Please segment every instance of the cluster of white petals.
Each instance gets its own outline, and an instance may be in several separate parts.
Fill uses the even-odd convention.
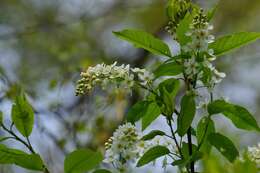
[[[260,165],[260,142],[257,146],[249,147],[248,146],[247,155],[250,160],[254,162],[258,165]]]
[[[86,71],[81,73],[81,79],[78,81],[76,91],[76,95],[82,95],[90,91],[97,85],[101,86],[104,90],[105,89],[109,86],[114,85],[114,86],[122,88],[129,89],[133,87],[135,82],[137,82],[142,85],[147,85],[147,84],[152,82],[153,78],[153,74],[144,69],[136,68],[130,68],[130,65],[125,65],[123,64],[119,66],[118,67],[117,62],[116,62],[111,65],[107,65],[103,63],[97,65],[93,67],[89,67]]]
[[[207,20],[207,16],[203,14],[203,11],[200,11],[197,16],[194,17],[193,22],[190,27],[190,31],[185,35],[190,36],[191,40],[185,47],[184,45],[183,51],[192,53],[191,54],[191,58],[185,59],[184,61],[185,73],[187,77],[192,79],[196,76],[198,80],[202,80],[202,79],[205,75],[206,72],[209,77],[209,78],[206,83],[209,88],[211,88],[215,86],[213,85],[220,83],[225,76],[226,76],[225,73],[219,72],[212,64],[212,60],[213,62],[216,58],[213,49],[209,49],[209,44],[214,42],[214,36],[209,34],[211,33],[210,32],[213,28],[213,26],[209,24]],[[198,56],[200,56],[200,59],[198,59]],[[206,71],[204,70],[207,69]]]
[[[106,150],[105,154],[105,158],[104,162],[113,164],[114,168],[121,173],[131,172],[131,163],[135,164],[138,159],[147,151],[151,148],[159,145],[167,147],[172,153],[178,154],[178,151],[174,142],[172,139],[165,136],[157,136],[151,140],[146,141],[142,140],[142,135],[133,124],[127,123],[118,127],[118,129],[114,132],[112,137],[108,141],[105,145]],[[164,168],[172,162],[167,160],[169,159],[166,155],[163,161]]]
[[[134,162],[143,154],[145,147],[144,141],[140,140],[142,138],[140,134],[137,130],[135,126],[130,123],[126,123],[126,124],[119,126],[117,130],[113,133],[113,135],[108,141],[105,145],[106,147],[105,159],[104,161],[108,163],[112,163],[116,169],[120,172],[128,172],[130,167],[129,168],[129,163]]]
[[[213,35],[210,35],[210,32],[213,28],[213,26],[206,22],[205,22],[203,26],[204,27],[201,27],[197,28],[193,25],[190,26],[190,30],[186,35],[190,37],[192,41],[184,48],[187,50],[192,50],[198,52],[206,52],[213,57],[214,57],[214,52],[212,49],[208,49],[208,45],[211,43],[213,43],[215,38],[214,37]]]

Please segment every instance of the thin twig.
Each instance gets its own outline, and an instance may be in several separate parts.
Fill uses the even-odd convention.
[[[175,143],[179,153],[180,153],[181,157],[182,159],[183,157],[183,155],[181,149],[177,140],[173,129],[171,120],[169,119],[167,119],[167,124],[169,125],[173,139]]]
[[[35,153],[35,151],[28,145],[30,144],[28,144],[14,133],[15,132],[11,131],[2,124],[1,123],[1,127],[7,132],[11,135],[18,141],[24,145],[29,149],[31,153]]]
[[[13,123],[10,127],[10,129],[9,129],[3,124],[1,124],[1,127],[8,133],[13,137],[7,137],[5,138],[12,139],[16,139],[14,140],[18,141],[28,148],[29,151],[33,154],[35,154],[36,153],[33,148],[30,142],[29,137],[26,137],[27,142],[22,139],[13,132],[12,129]],[[47,167],[43,164],[44,170],[43,169],[44,173],[50,173]]]

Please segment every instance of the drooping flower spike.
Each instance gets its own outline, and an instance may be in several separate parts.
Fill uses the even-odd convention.
[[[144,86],[152,82],[153,78],[153,74],[148,71],[144,69],[136,68],[130,68],[130,65],[125,65],[123,64],[119,66],[118,67],[117,62],[116,62],[111,65],[107,65],[103,63],[97,65],[93,67],[89,67],[86,71],[81,73],[81,79],[78,81],[76,89],[76,95],[83,95],[91,91],[94,87],[98,85],[102,87],[102,89],[106,89],[109,85],[114,85],[115,87],[126,88],[124,89],[129,89],[133,87],[135,83],[139,83],[140,85],[144,85]]]

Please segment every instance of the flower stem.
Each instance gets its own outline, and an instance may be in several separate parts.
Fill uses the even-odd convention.
[[[185,83],[186,87],[186,91],[191,91],[191,90],[196,88],[197,80],[197,75],[195,75],[195,80],[189,80],[186,76],[184,72]],[[188,145],[189,155],[191,158],[193,153],[192,148],[192,144],[193,146],[192,139],[191,126],[190,126],[187,132]],[[189,165],[189,169],[187,168],[187,171],[191,173],[195,173],[195,162],[193,161],[188,165],[186,166],[188,167]]]
[[[169,126],[171,131],[172,137],[175,143],[179,153],[181,157],[182,159],[183,157],[183,155],[179,144],[177,140],[173,129],[171,120],[169,119],[167,119],[167,122]]]
[[[191,127],[188,129],[187,135],[188,139],[189,156],[190,155],[191,157],[193,153],[192,148],[192,140]],[[193,160],[190,164],[190,169],[191,173],[195,173],[194,164]]]

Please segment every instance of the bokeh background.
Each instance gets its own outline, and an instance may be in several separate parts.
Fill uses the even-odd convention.
[[[143,95],[137,90],[131,95],[127,95],[123,91],[115,94],[111,91],[96,90],[93,94],[82,97],[76,97],[74,91],[76,82],[79,77],[80,71],[92,65],[103,62],[110,63],[116,61],[138,67],[144,67],[155,68],[153,64],[161,60],[161,57],[154,56],[143,50],[135,48],[129,44],[114,37],[112,31],[127,28],[138,28],[149,32],[166,41],[175,53],[177,49],[176,43],[170,40],[164,28],[167,23],[165,8],[166,0],[0,0],[0,108],[5,114],[5,123],[11,124],[9,117],[13,99],[22,87],[27,92],[29,99],[35,110],[36,123],[32,136],[32,144],[44,158],[52,173],[63,173],[63,156],[77,148],[85,148],[102,149],[106,140],[117,126],[121,123],[128,108]],[[216,66],[228,76],[215,91],[219,97],[226,96],[231,101],[248,107],[260,123],[260,43],[259,41],[231,54],[220,58],[216,62]],[[241,31],[260,31],[260,0],[220,0],[218,11],[213,21],[216,36]],[[248,146],[257,144],[260,139],[259,134],[236,130],[226,118],[215,118],[221,122],[217,127],[218,131],[226,132],[236,143],[238,148],[242,150]],[[19,168],[6,165],[0,165],[0,173],[20,173],[29,172]],[[197,0],[203,7],[209,8],[216,4],[217,0]],[[149,172],[150,169],[160,173],[156,166],[150,165],[141,172]],[[23,147],[11,140],[8,145],[23,149]],[[163,127],[159,118],[151,127]],[[0,136],[4,134],[0,130]]]

